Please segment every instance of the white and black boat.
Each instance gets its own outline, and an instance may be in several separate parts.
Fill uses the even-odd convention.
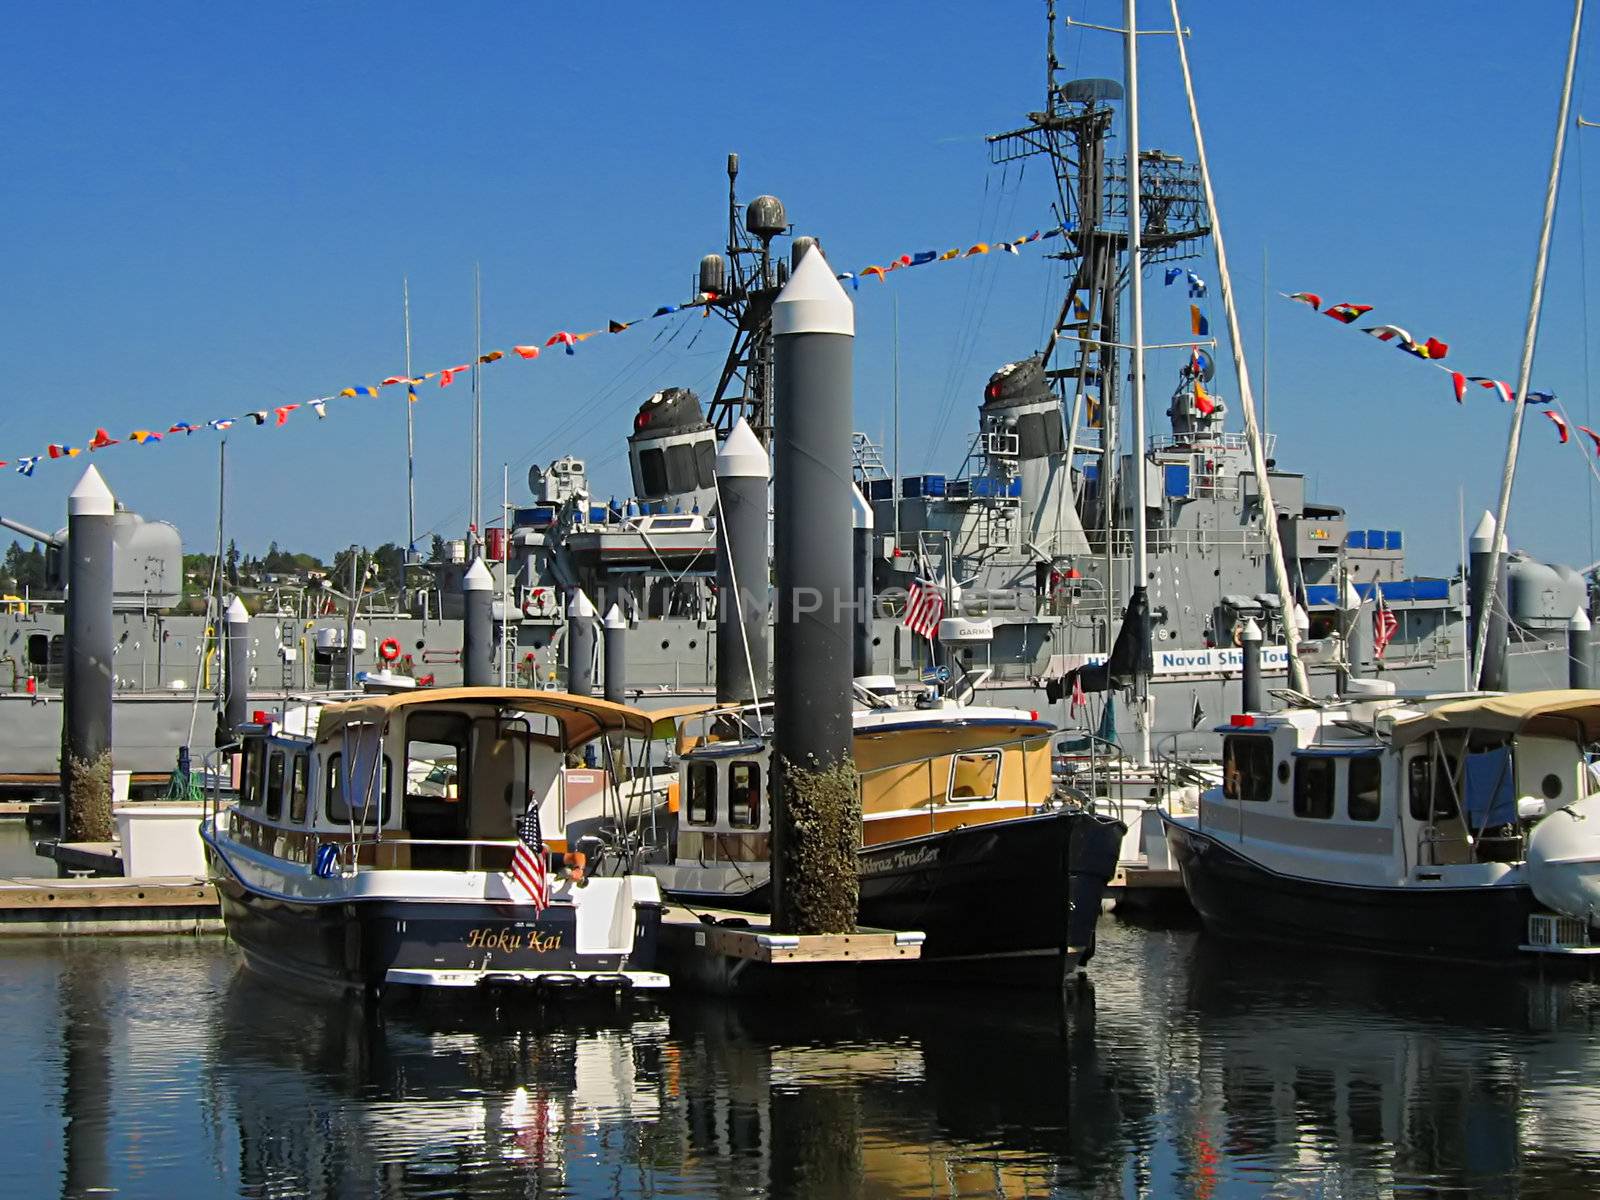
[[[1600,795],[1588,765],[1589,748],[1600,738],[1600,690],[1400,697],[1382,682],[1353,681],[1356,692],[1330,704],[1309,703],[1270,715],[1240,714],[1222,728],[1224,783],[1203,793],[1195,815],[1163,814],[1168,839],[1191,901],[1209,929],[1240,938],[1406,955],[1505,961],[1530,952],[1581,954],[1600,952],[1592,943],[1600,913]]]
[[[661,907],[656,879],[622,870],[606,878],[586,874],[582,854],[565,852],[566,819],[581,807],[611,807],[611,821],[626,826],[630,790],[618,783],[633,751],[646,754],[655,720],[635,708],[561,693],[494,688],[420,689],[325,706],[307,736],[268,723],[245,727],[239,760],[237,801],[206,817],[201,832],[229,931],[253,971],[308,988],[379,995],[396,988],[663,988],[668,979],[654,968]],[[543,861],[547,883],[542,905],[512,865],[521,851],[523,863]]]
[[[859,921],[868,927],[919,930],[926,934],[921,957],[926,962],[1045,958],[1084,964],[1091,958],[1104,889],[1115,868],[1124,825],[1064,802],[1052,785],[1050,740],[1056,728],[1030,711],[945,704],[931,708],[858,708],[853,715],[853,749],[862,806]],[[679,805],[667,862],[651,868],[669,896],[686,904],[753,912],[771,910],[770,744],[745,711],[718,710],[680,724]],[[707,732],[693,733],[697,720]]]

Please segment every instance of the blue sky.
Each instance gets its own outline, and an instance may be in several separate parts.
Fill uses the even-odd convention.
[[[698,257],[721,246],[727,151],[742,153],[742,197],[770,190],[842,270],[912,251],[1022,233],[1050,222],[1047,171],[990,169],[981,135],[1017,126],[1043,93],[1042,2],[815,4],[763,11],[747,4],[14,5],[7,24],[14,53],[0,79],[0,354],[9,386],[0,414],[0,459],[91,436],[296,402],[402,371],[401,277],[410,276],[416,369],[455,365],[472,353],[472,264],[482,264],[485,350],[633,316],[689,294]],[[1270,287],[1377,305],[1371,317],[1449,341],[1452,361],[1473,372],[1515,379],[1571,8],[1565,4],[1413,3],[1366,10],[1242,1],[1185,7],[1191,52],[1252,363],[1259,360],[1263,247],[1270,253]],[[1494,503],[1509,411],[1480,391],[1458,410],[1445,375],[1298,306],[1271,300],[1271,418],[1281,466],[1305,470],[1314,497],[1347,506],[1355,526],[1404,527],[1414,570],[1445,571],[1456,561],[1458,487],[1470,515]],[[1036,348],[1059,285],[1040,253],[911,271],[858,294],[857,427],[888,433],[894,295],[900,306],[904,469],[955,469],[989,371]],[[635,405],[657,387],[686,384],[709,396],[726,344],[724,326],[691,319],[669,346],[648,327],[486,373],[486,488],[497,505],[502,461],[511,463],[513,500],[524,498],[527,465],[571,451],[589,459],[601,493],[627,491],[623,440]],[[320,423],[302,409],[284,429],[237,429],[229,441],[229,531],[242,546],[311,548],[405,538],[404,403],[347,402]],[[1590,381],[1582,212],[1600,177],[1600,131],[1572,131],[1535,379],[1583,422]],[[1537,418],[1529,424],[1511,522],[1514,545],[1580,566],[1596,558],[1588,462]],[[215,504],[215,436],[96,454],[112,489],[144,515],[176,521],[192,549],[209,544]],[[465,524],[470,405],[464,381],[417,404],[419,528],[457,537]],[[1194,154],[1171,40],[1143,40],[1145,145]],[[58,526],[80,461],[0,474],[0,514]],[[1105,33],[1064,30],[1058,52],[1066,75],[1120,75],[1121,42]],[[1155,278],[1146,291],[1149,340],[1183,337],[1187,299]],[[1179,363],[1169,353],[1148,366],[1154,427]],[[1114,25],[1122,6],[1102,0],[1060,0],[1062,15]],[[1589,46],[1580,51],[1578,111],[1593,70]],[[1144,27],[1168,23],[1167,7],[1145,0]]]

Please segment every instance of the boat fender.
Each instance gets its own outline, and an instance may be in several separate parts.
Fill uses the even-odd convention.
[[[397,639],[390,637],[385,639],[378,645],[378,656],[385,662],[391,663],[397,660],[401,653],[401,646]]]
[[[325,879],[331,878],[335,872],[339,851],[338,845],[330,843],[319,846],[314,857],[313,871],[317,877]]]

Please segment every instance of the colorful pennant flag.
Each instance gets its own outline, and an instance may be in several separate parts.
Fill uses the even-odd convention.
[[[1209,335],[1209,325],[1207,319],[1198,306],[1190,304],[1191,324],[1192,333],[1196,336],[1204,337]]]
[[[309,406],[313,409],[319,419],[325,419],[327,414],[326,411],[326,401],[320,399],[309,402]],[[415,389],[411,387],[412,400],[415,401]]]
[[[105,428],[97,428],[93,438],[88,444],[88,448],[91,452],[114,445],[120,444],[120,440],[111,438]]]
[[[1580,425],[1576,427],[1589,437],[1593,443],[1595,448],[1596,454],[1600,456],[1600,435],[1593,430],[1585,426]]]
[[[1207,293],[1207,283],[1192,271],[1187,271],[1188,295],[1192,298],[1204,298]]]
[[[1569,440],[1568,426],[1565,420],[1554,412],[1546,410],[1543,414],[1553,422],[1556,427],[1561,445],[1567,444]]]
[[[1398,326],[1389,324],[1365,327],[1361,331],[1383,342],[1388,342],[1398,337],[1402,344],[1411,343],[1413,339],[1409,332]]]
[[[292,403],[274,408],[273,412],[276,418],[275,425],[280,427],[286,424],[290,414],[301,406],[297,403]]]
[[[40,456],[27,456],[18,460],[16,467],[18,473],[28,477],[32,476],[35,467],[40,460]]]
[[[443,369],[438,373],[440,378],[440,388],[450,386],[458,375],[471,369],[470,365],[464,364],[456,367]]]
[[[1206,391],[1202,381],[1196,376],[1194,384],[1194,397],[1196,409],[1203,415],[1211,415],[1215,409],[1215,403]]]
[[[496,350],[480,355],[477,361],[481,364],[486,364],[498,361],[504,357],[504,352]]]
[[[1463,373],[1456,371],[1451,371],[1450,373],[1454,390],[1455,399],[1458,404],[1463,403],[1467,380]]]
[[[515,345],[512,350],[523,359],[534,359],[538,357],[540,353],[540,348],[536,346],[526,345]]]
[[[158,441],[162,440],[162,435],[158,432],[140,429],[132,431],[129,436],[132,441],[139,444],[143,444],[150,441]]]
[[[199,427],[187,422],[179,422],[172,425],[167,432],[170,433],[176,433],[181,432],[187,435],[193,434]]]
[[[1324,310],[1324,314],[1345,324],[1349,324],[1371,310],[1373,306],[1347,303],[1339,303]]]
[[[1286,295],[1292,301],[1304,303],[1315,309],[1320,310],[1323,301],[1320,295],[1313,293],[1298,292]]]

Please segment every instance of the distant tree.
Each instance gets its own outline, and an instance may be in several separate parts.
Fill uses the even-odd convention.
[[[228,582],[237,588],[240,580],[239,572],[240,560],[240,555],[235,542],[230,539],[227,549],[225,559]]]
[[[373,582],[386,588],[393,593],[398,593],[405,588],[405,575],[406,551],[395,543],[386,542],[373,552],[373,558],[379,570]]]
[[[448,558],[448,549],[445,539],[437,533],[432,535],[430,546],[430,560],[436,563],[443,563]]]

